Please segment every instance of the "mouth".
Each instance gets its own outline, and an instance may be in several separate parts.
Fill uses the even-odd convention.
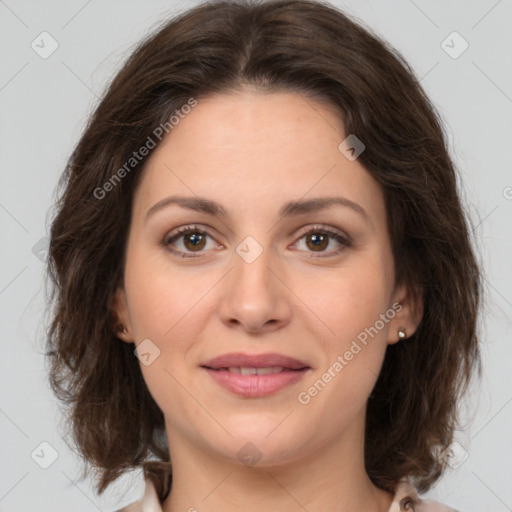
[[[203,367],[215,371],[227,371],[235,374],[246,375],[266,375],[271,374],[280,373],[284,371],[301,371],[310,367],[305,367],[297,369],[281,367],[280,366],[258,367],[235,367],[215,368],[211,368],[207,366]]]
[[[308,371],[313,369],[308,365],[294,358],[278,354],[270,354],[250,355],[239,353],[230,353],[213,359],[201,366],[220,386],[234,394],[248,398],[258,398],[272,394],[301,380]]]

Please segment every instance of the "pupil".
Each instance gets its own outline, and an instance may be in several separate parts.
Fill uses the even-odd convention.
[[[203,235],[199,234],[191,234],[186,237],[187,241],[194,247],[196,248],[201,246],[202,239]]]
[[[311,234],[311,239],[313,243],[313,247],[318,248],[324,248],[326,239],[324,235],[320,234],[321,235],[315,234]]]

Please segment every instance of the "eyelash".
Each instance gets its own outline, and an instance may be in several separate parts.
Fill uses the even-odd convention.
[[[336,250],[327,251],[327,256],[320,253],[308,257],[317,258],[324,258],[336,256],[342,252],[345,249],[351,246],[351,243],[349,239],[338,232],[332,230],[318,225],[315,225],[302,233],[298,239],[298,241],[313,233],[317,234],[326,235],[336,240],[341,245]],[[194,258],[201,257],[201,252],[198,252],[197,255],[180,251],[170,248],[170,245],[177,240],[187,234],[193,233],[205,236],[210,236],[208,232],[195,225],[179,228],[174,234],[167,236],[162,240],[161,245],[173,253],[184,258]]]

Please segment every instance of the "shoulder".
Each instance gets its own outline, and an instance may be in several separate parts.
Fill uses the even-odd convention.
[[[162,508],[160,503],[154,486],[150,480],[145,480],[145,491],[144,495],[141,500],[132,503],[115,512],[162,512]]]
[[[421,499],[413,485],[408,480],[404,479],[398,485],[393,500],[388,512],[458,512],[457,510],[436,501]],[[142,499],[124,507],[115,512],[162,512],[161,504],[159,503],[156,491],[151,481],[146,480],[145,492]]]
[[[407,479],[403,479],[398,485],[389,512],[458,512],[457,510],[436,501],[421,499],[418,494],[414,486]]]
[[[115,511],[116,512],[143,512],[142,506],[142,502],[140,499],[139,501],[131,503],[131,504],[124,507]]]

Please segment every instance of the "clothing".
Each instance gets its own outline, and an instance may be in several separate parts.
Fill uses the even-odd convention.
[[[393,500],[388,512],[459,512],[454,509],[435,501],[420,499],[415,488],[404,478],[397,487]],[[162,512],[162,508],[157,496],[156,491],[151,481],[146,480],[146,486],[145,493],[142,499],[127,506],[116,512]]]

